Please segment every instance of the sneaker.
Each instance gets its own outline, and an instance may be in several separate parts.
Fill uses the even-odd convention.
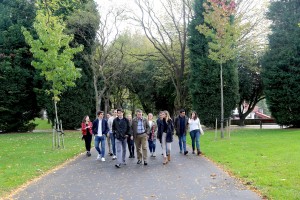
[[[103,158],[102,156],[101,161],[104,162],[105,160],[104,156]]]
[[[132,157],[133,158],[135,158],[134,154]]]
[[[193,151],[192,154],[195,154],[195,151]]]
[[[153,153],[153,157],[156,157],[156,153],[154,151]]]
[[[112,158],[114,161],[116,158],[115,154]]]
[[[97,160],[101,159],[101,155],[99,154],[98,153],[97,159],[95,160]]]
[[[188,153],[188,151],[184,151],[184,155],[187,155]]]
[[[141,164],[142,162],[143,161],[139,160],[138,159],[137,164]]]
[[[182,154],[182,151],[178,152],[181,154]]]
[[[122,165],[126,165],[126,162],[123,162]]]
[[[148,162],[144,161],[144,165],[147,165],[147,163]]]
[[[91,155],[92,154],[88,151],[87,150],[86,156],[90,157]]]
[[[116,164],[115,167],[120,168],[121,167],[120,164]]]

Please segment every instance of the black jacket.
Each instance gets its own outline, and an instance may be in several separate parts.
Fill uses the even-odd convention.
[[[113,120],[112,129],[112,131],[114,135],[114,137],[118,139],[119,140],[123,140],[126,138],[126,134],[128,136],[131,136],[130,129],[130,124],[128,119],[126,118],[119,119],[118,117]]]
[[[174,126],[173,122],[170,118],[169,121],[167,123],[167,131],[166,142],[171,143],[169,142],[173,142]],[[161,143],[162,138],[162,134],[164,129],[164,125],[162,120],[158,119],[157,121],[157,125],[158,129],[157,136]]]

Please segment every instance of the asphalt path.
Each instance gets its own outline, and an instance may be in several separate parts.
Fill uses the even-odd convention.
[[[180,154],[177,140],[172,143],[171,161],[166,165],[161,164],[163,161],[160,144],[157,145],[157,154],[155,158],[149,157],[147,166],[137,164],[137,158],[128,158],[128,150],[126,157],[126,165],[122,165],[120,169],[115,167],[116,161],[106,154],[106,162],[96,160],[97,154],[93,147],[92,157],[87,157],[83,154],[79,155],[77,158],[60,168],[44,176],[37,181],[33,182],[17,193],[12,196],[13,199],[83,199],[124,200],[131,199],[135,200],[170,199],[170,200],[183,199],[220,200],[257,200],[262,198],[254,192],[248,189],[241,183],[224,172],[213,163],[203,156],[197,156],[191,153],[190,149],[187,155]]]

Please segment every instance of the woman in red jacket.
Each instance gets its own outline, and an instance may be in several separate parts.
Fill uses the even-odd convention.
[[[90,149],[91,149],[92,133],[92,122],[90,120],[89,116],[85,116],[83,119],[82,123],[81,124],[82,136],[83,134],[82,139],[86,140],[85,141],[85,145],[87,153],[86,154],[87,156],[91,156]]]

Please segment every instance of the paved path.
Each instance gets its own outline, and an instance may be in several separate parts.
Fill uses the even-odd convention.
[[[127,158],[127,165],[123,166],[119,169],[115,167],[116,161],[113,161],[110,156],[106,156],[105,162],[95,160],[96,156],[95,150],[92,151],[92,157],[87,157],[83,154],[79,155],[76,159],[63,167],[47,175],[36,182],[31,184],[23,190],[13,196],[13,199],[81,199],[97,200],[101,199],[106,200],[125,200],[129,199],[140,200],[168,199],[172,200],[181,199],[224,200],[255,200],[262,199],[255,193],[248,190],[240,183],[226,174],[205,158],[194,155],[190,153],[186,156],[179,154],[179,148],[176,140],[172,145],[172,151],[171,162],[164,166],[162,163],[161,149],[159,144],[157,150],[158,154],[156,158],[149,158],[148,166],[140,165],[136,164],[137,160],[132,158]]]

